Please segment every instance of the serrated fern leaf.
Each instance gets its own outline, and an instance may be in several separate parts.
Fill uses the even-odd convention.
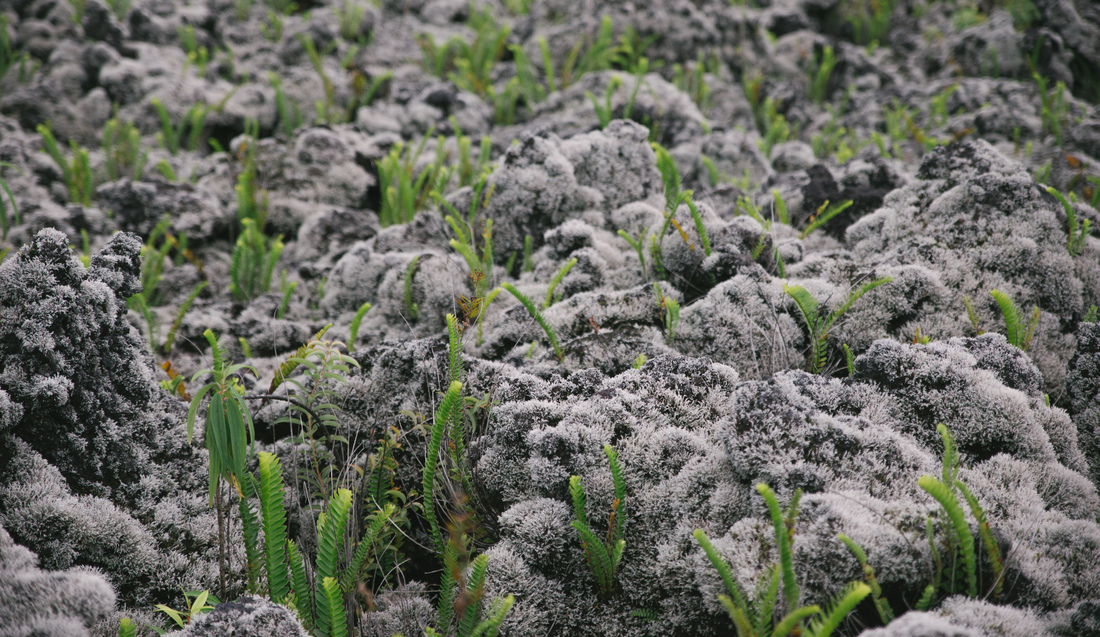
[[[887,600],[882,597],[882,591],[875,575],[874,569],[870,566],[866,553],[859,544],[844,534],[839,534],[838,539],[853,553],[860,565],[866,582],[871,589],[873,601],[882,621],[885,625],[894,619],[894,614]]]
[[[940,434],[944,444],[944,452],[942,464],[942,480],[949,490],[953,491],[956,482],[960,461],[953,437],[948,429],[942,422],[937,425],[937,432]]]
[[[326,604],[327,613],[331,620],[330,629],[327,633],[328,637],[347,637],[347,625],[342,596],[338,582],[334,577],[325,577],[322,581],[322,587]]]
[[[887,276],[863,284],[850,292],[845,302],[828,316],[821,328],[821,332],[826,332],[864,295],[872,290],[893,280],[893,277]]]
[[[697,528],[693,533],[693,535],[704,551],[708,558],[719,574],[735,605],[742,608],[746,607],[745,598],[740,586],[734,578],[730,565],[716,551],[703,530]]]
[[[513,595],[508,595],[491,613],[489,618],[480,623],[475,629],[470,637],[497,637],[501,625],[504,621],[512,608],[515,600]]]
[[[766,635],[770,632],[780,584],[780,570],[778,566],[773,564],[769,571],[762,575],[758,583],[755,598],[755,616],[752,621],[757,635]]]
[[[962,510],[950,489],[936,478],[929,475],[924,475],[918,481],[918,485],[936,499],[947,514],[954,528],[960,550],[964,559],[969,597],[973,598],[977,596],[976,560],[973,537]]]
[[[482,554],[473,560],[467,590],[469,594],[467,598],[467,606],[459,623],[457,637],[469,637],[476,627],[481,611],[481,600],[484,593],[484,587],[488,561],[488,555]]]
[[[383,509],[376,515],[371,523],[364,532],[351,561],[344,575],[344,588],[349,591],[354,588],[372,548],[384,534],[385,526],[396,511],[395,504],[387,503]]]
[[[956,481],[956,486],[963,495],[979,525],[979,534],[988,557],[994,579],[992,594],[993,598],[999,598],[1003,592],[1003,563],[999,547],[993,535],[984,510],[980,505],[977,499],[961,481]]]
[[[871,589],[867,584],[860,582],[850,582],[831,604],[827,612],[812,621],[806,633],[807,637],[830,637],[833,633],[864,598],[871,593]]]
[[[804,620],[820,612],[820,607],[814,605],[809,606],[800,607],[792,611],[785,616],[777,623],[775,628],[772,632],[772,637],[785,637],[792,634],[800,625]]]
[[[612,562],[612,558],[608,553],[607,549],[595,534],[585,525],[575,519],[571,524],[577,531],[581,539],[584,550],[600,590],[604,593],[609,593],[613,587],[614,568]]]
[[[724,606],[731,618],[737,631],[738,637],[755,637],[755,633],[743,607],[739,606],[726,595],[719,595],[718,600]]]
[[[795,302],[806,327],[810,338],[814,340],[817,340],[819,317],[819,303],[806,289],[801,286],[784,284],[783,289]]]
[[[1012,299],[1006,294],[994,288],[990,293],[996,301],[1003,315],[1006,327],[1006,337],[1010,344],[1018,348],[1021,348],[1023,329],[1018,314],[1017,309]]]
[[[259,541],[259,521],[252,505],[251,499],[254,494],[251,475],[245,474],[243,478],[243,496],[239,500],[239,512],[242,523],[242,530],[244,537],[248,576],[248,589],[253,592],[259,592],[259,583],[262,570],[260,550],[258,545]]]
[[[258,457],[260,478],[259,491],[265,540],[265,554],[268,579],[268,589],[271,599],[277,603],[285,603],[289,595],[290,585],[286,554],[286,521],[284,505],[284,488],[281,463],[278,457],[271,453],[261,452]]]
[[[787,525],[775,494],[767,484],[759,483],[756,488],[764,498],[770,513],[775,531],[777,547],[779,552],[783,579],[784,596],[788,608],[797,608],[800,595],[799,587],[794,573],[793,562],[793,554],[789,540]]]
[[[556,334],[553,329],[543,316],[539,310],[530,299],[523,294],[510,283],[504,282],[500,286],[514,296],[528,311],[533,318],[543,329],[554,350],[555,354],[560,362],[564,357],[564,354],[562,350]]]
[[[575,519],[587,527],[588,525],[586,509],[586,497],[582,481],[579,476],[571,476],[569,483],[569,489],[574,512]]]
[[[288,541],[288,551],[291,574],[291,583],[294,605],[299,619],[307,630],[312,630],[315,624],[315,618],[311,598],[311,593],[304,560],[294,541]]]
[[[323,583],[329,579],[335,580],[337,559],[352,502],[352,492],[347,489],[340,489],[330,499],[323,523],[318,522],[318,548],[315,577]],[[324,634],[329,635],[338,623],[343,622],[342,611],[340,616],[330,614],[326,588],[320,585],[317,591],[317,627]]]
[[[429,442],[428,453],[422,475],[422,484],[425,516],[428,520],[431,534],[439,552],[443,554],[445,547],[435,508],[434,495],[435,478],[443,435],[449,421],[453,418],[453,414],[461,397],[462,384],[456,381],[451,383],[436,413]]]

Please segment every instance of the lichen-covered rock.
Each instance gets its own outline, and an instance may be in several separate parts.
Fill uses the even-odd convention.
[[[855,257],[883,264],[917,264],[933,270],[952,295],[926,315],[922,331],[935,336],[966,333],[969,327],[963,298],[970,298],[981,320],[980,329],[998,329],[1003,322],[990,290],[998,289],[1011,296],[1026,322],[1034,305],[1042,312],[1029,352],[1042,373],[1046,390],[1053,396],[1061,395],[1066,365],[1073,351],[1073,335],[1064,327],[1100,298],[1096,274],[1100,244],[1090,237],[1081,256],[1073,258],[1067,250],[1067,219],[1060,203],[1038,186],[1020,165],[1002,156],[986,142],[966,142],[937,149],[924,158],[916,182],[889,194],[880,210],[859,220],[847,230],[847,242]]]
[[[211,581],[217,567],[200,558],[218,543],[205,497],[206,460],[187,445],[184,434],[184,409],[159,388],[140,337],[126,319],[126,298],[139,291],[139,239],[128,233],[117,234],[84,268],[61,233],[45,229],[15,257],[0,265],[0,302],[5,306],[0,321],[0,424],[0,520],[16,540],[37,552],[45,567],[58,570],[86,564],[101,569],[126,601],[166,600],[180,585],[195,586]]]
[[[36,635],[48,635],[58,637],[87,637],[90,628],[109,614],[115,603],[115,594],[110,585],[94,570],[76,568],[63,571],[43,571],[38,568],[36,554],[15,543],[4,527],[0,527],[0,637],[30,637]]]
[[[1080,448],[1088,462],[1088,474],[1093,483],[1100,486],[1100,323],[1082,323],[1078,326],[1077,336],[1077,347],[1067,369],[1066,386],[1069,412],[1075,426]]]
[[[0,267],[0,302],[6,308],[0,320],[0,381],[11,401],[22,406],[23,417],[11,431],[59,468],[68,481],[81,492],[102,492],[139,479],[135,446],[154,438],[146,412],[150,411],[155,383],[140,340],[126,319],[126,298],[139,291],[140,241],[132,234],[118,234],[85,270],[62,233],[44,229],[20,254]]]
[[[304,637],[308,635],[292,611],[283,606],[275,604],[263,598],[245,596],[235,601],[218,604],[214,609],[195,618],[179,633],[180,637]]]

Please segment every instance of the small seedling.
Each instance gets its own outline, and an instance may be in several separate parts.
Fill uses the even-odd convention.
[[[1080,256],[1084,250],[1091,228],[1091,219],[1078,220],[1076,213],[1071,203],[1055,188],[1047,186],[1046,191],[1059,200],[1066,214],[1067,222],[1067,250],[1071,256]]]
[[[666,296],[658,283],[654,281],[653,285],[656,295],[659,307],[664,311],[664,319],[666,330],[666,344],[671,345],[675,338],[675,334],[679,319],[680,309],[679,303],[673,298]]]
[[[810,77],[810,94],[811,100],[819,104],[824,102],[828,96],[828,86],[837,62],[832,45],[824,46],[820,55],[815,54]]]
[[[569,479],[569,489],[573,506],[574,520],[571,524],[578,532],[584,552],[595,578],[601,594],[606,598],[614,592],[616,575],[626,546],[624,541],[626,484],[618,460],[618,453],[609,445],[605,444],[603,450],[609,461],[614,487],[614,496],[609,517],[606,541],[598,537],[592,530],[588,520],[586,494],[581,478],[575,475]]]
[[[784,290],[795,302],[808,332],[810,343],[808,354],[808,372],[819,373],[825,369],[828,355],[827,341],[829,331],[842,316],[866,293],[893,280],[892,277],[883,277],[869,282],[851,290],[846,301],[822,319],[818,301],[803,287],[784,284]]]
[[[829,207],[829,202],[827,199],[815,212],[810,218],[808,225],[802,231],[800,238],[804,240],[812,233],[816,230],[822,227],[853,204],[853,200],[847,200]]]
[[[541,309],[547,309],[554,303],[560,300],[560,294],[556,298],[554,293],[560,283],[569,272],[576,264],[578,260],[574,257],[572,258],[555,273],[548,288],[545,300]]]
[[[1029,348],[1040,318],[1041,313],[1038,306],[1034,305],[1030,316],[1026,324],[1022,322],[1014,302],[1007,294],[994,288],[990,293],[996,301],[1004,317],[1006,328],[1006,337],[1010,344],[1026,352]]]

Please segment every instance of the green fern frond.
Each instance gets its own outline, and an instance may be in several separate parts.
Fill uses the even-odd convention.
[[[1029,350],[1031,342],[1039,323],[1041,312],[1038,306],[1034,305],[1031,314],[1023,332],[1020,348],[1025,351]]]
[[[323,583],[328,579],[337,577],[336,564],[352,501],[352,492],[347,489],[340,489],[330,498],[324,518],[318,522],[318,548],[315,577]],[[317,627],[324,634],[330,634],[330,630],[335,630],[335,626],[343,621],[343,614],[336,616],[330,614],[326,586],[320,586],[317,591]]]
[[[872,597],[876,608],[885,626],[894,619],[894,614],[887,600],[882,597],[882,591],[875,575],[874,569],[869,565],[867,555],[860,545],[843,533],[838,535],[838,539],[853,553],[860,565],[866,582],[871,589]]]
[[[843,344],[843,349],[845,353],[846,366],[847,368],[849,378],[850,377],[854,376],[855,372],[854,365],[854,356],[851,350],[847,344]]]
[[[457,637],[469,637],[473,633],[481,613],[481,600],[484,594],[484,587],[489,556],[482,554],[474,559],[471,565],[471,572],[467,589],[468,594],[467,605],[462,617],[459,622]]]
[[[618,461],[618,454],[610,445],[604,444],[604,453],[608,458],[613,480],[615,498],[612,508],[612,518],[613,522],[609,531],[609,538],[611,542],[615,542],[622,537],[625,521],[626,484],[621,467]]]
[[[276,455],[262,451],[258,456],[260,480],[259,491],[263,529],[265,538],[265,554],[268,579],[268,589],[271,599],[277,603],[285,603],[289,595],[290,585],[286,556],[286,522],[284,504],[284,488],[281,463]]]
[[[448,383],[458,382],[460,383],[464,382],[464,368],[462,356],[463,352],[463,346],[461,335],[456,316],[453,314],[446,314],[446,320],[448,335]]]
[[[313,609],[311,592],[306,570],[304,559],[295,542],[291,540],[287,544],[291,576],[291,586],[294,605],[299,619],[307,630],[312,630],[315,624],[315,616]]]
[[[396,511],[395,504],[387,503],[381,511],[377,512],[370,524],[364,532],[350,563],[344,573],[343,581],[345,590],[353,590],[370,555],[370,550],[384,535],[385,527]]]
[[[1006,337],[1010,344],[1021,349],[1023,331],[1023,327],[1021,324],[1016,306],[1012,299],[1006,294],[994,288],[990,293],[996,301],[1003,315],[1006,327]]]
[[[718,600],[726,609],[732,620],[737,631],[738,637],[756,637],[753,628],[747,616],[744,608],[737,605],[727,595],[719,595]]]
[[[580,536],[585,553],[599,587],[602,593],[609,593],[613,587],[614,568],[611,556],[604,545],[589,527],[585,525],[578,520],[574,520],[571,524],[577,531]]]
[[[807,637],[830,637],[833,633],[864,598],[871,594],[871,589],[867,584],[860,582],[850,582],[830,605],[827,612],[811,621],[809,628],[806,633]]]
[[[783,288],[786,293],[794,300],[810,336],[816,339],[820,319],[819,312],[819,303],[806,289],[801,286],[784,284]]]
[[[1000,598],[1003,592],[1003,579],[1002,575],[1004,567],[999,547],[993,535],[984,510],[980,505],[977,499],[970,491],[962,481],[956,481],[956,485],[966,501],[979,526],[979,535],[981,539],[989,560],[994,580],[992,594],[993,598]]]
[[[937,425],[937,431],[941,436],[944,446],[944,453],[942,463],[942,481],[953,493],[960,464],[960,459],[954,442],[953,437],[948,429],[942,422]]]
[[[797,608],[800,596],[800,592],[793,568],[793,553],[789,540],[787,525],[775,494],[767,484],[759,483],[756,487],[758,492],[763,496],[770,512],[775,531],[777,547],[779,552],[783,579],[784,595],[788,608]]]
[[[711,246],[707,232],[697,206],[694,202],[692,197],[688,196],[685,201],[688,207],[694,222],[698,234],[703,245],[705,256],[711,256]]]
[[[804,620],[820,612],[820,607],[814,605],[797,608],[783,617],[772,632],[772,637],[785,637],[792,634]],[[808,633],[802,633],[807,635],[809,637]]]
[[[828,316],[821,328],[821,332],[828,332],[837,321],[864,295],[868,292],[880,286],[892,281],[893,277],[887,276],[865,283],[857,288],[850,292],[848,297],[845,302]]]
[[[352,492],[348,489],[339,489],[329,500],[323,520],[319,521],[317,530],[318,538],[317,572],[319,577],[323,578],[336,576],[336,564],[353,497]]]
[[[256,495],[251,474],[244,474],[241,478],[243,494],[238,503],[244,539],[248,576],[248,587],[250,591],[259,593],[259,583],[262,573],[261,557],[259,543],[259,532],[260,524],[250,498]]]
[[[801,234],[800,238],[804,240],[812,233],[826,224],[853,204],[852,200],[845,201],[834,205],[823,211],[821,209],[811,218],[811,222],[807,225]],[[821,207],[828,206],[828,201]]]
[[[513,595],[508,595],[503,600],[490,614],[490,617],[485,620],[478,625],[469,637],[497,637],[501,625],[504,621],[512,608],[515,600]]]
[[[973,598],[977,596],[977,585],[976,560],[973,537],[962,510],[952,492],[947,486],[931,475],[924,475],[918,481],[918,485],[936,499],[947,514],[954,528],[960,551],[964,559],[969,597]]]
[[[448,635],[455,608],[455,601],[457,590],[457,578],[461,576],[458,560],[457,548],[455,541],[448,541],[443,550],[443,570],[440,585],[440,596],[437,609],[437,628],[444,635]]]
[[[703,530],[697,528],[693,533],[693,535],[704,551],[708,558],[719,574],[735,606],[742,608],[746,606],[744,593],[734,577],[730,565],[716,551]]]
[[[323,633],[323,637],[347,637],[347,627],[342,596],[338,582],[334,577],[326,577],[321,581],[326,605],[327,615],[331,619],[330,630]]]
[[[349,326],[349,331],[348,352],[354,351],[357,338],[361,322],[366,314],[372,307],[369,302],[364,302],[357,310]]]
[[[577,258],[573,257],[555,273],[548,288],[545,300],[541,309],[549,308],[555,302],[554,293],[560,283],[569,272],[578,262]]]
[[[554,350],[556,356],[560,362],[564,357],[564,353],[561,348],[556,334],[551,326],[544,318],[539,310],[530,299],[523,294],[509,282],[504,282],[500,286],[514,296],[528,311],[535,320],[543,329]]]
[[[436,413],[430,437],[428,452],[422,476],[423,501],[425,516],[429,520],[430,532],[439,552],[444,553],[445,545],[435,509],[434,492],[435,478],[442,438],[448,422],[452,420],[454,411],[461,398],[462,386],[460,382],[455,381],[451,383]]]
[[[760,577],[755,596],[755,615],[753,623],[756,634],[763,636],[771,632],[771,626],[778,597],[781,576],[779,566],[774,564]]]
[[[586,497],[582,482],[579,476],[571,476],[569,482],[569,489],[573,506],[574,514],[575,519],[579,521],[587,527],[588,525],[586,509]]]

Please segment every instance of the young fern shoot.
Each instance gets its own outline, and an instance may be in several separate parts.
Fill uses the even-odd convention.
[[[532,301],[525,295],[508,282],[503,282],[500,287],[512,294],[528,311],[534,319],[543,329],[559,361],[564,358],[564,353],[561,347],[556,334],[552,328]]]
[[[1004,317],[1006,329],[1006,337],[1010,344],[1026,352],[1029,348],[1040,318],[1041,313],[1037,305],[1033,306],[1032,312],[1026,324],[1022,322],[1015,304],[1007,294],[994,288],[990,293],[996,301]]]
[[[821,316],[819,302],[802,286],[784,284],[784,291],[794,300],[808,332],[810,347],[808,351],[808,370],[812,373],[821,373],[825,368],[828,361],[827,341],[829,332],[835,324],[863,295],[877,287],[892,281],[892,277],[883,277],[869,282],[851,290],[847,299],[843,304],[824,317]]]
[[[617,452],[609,445],[604,444],[604,451],[609,461],[613,480],[615,497],[612,503],[606,542],[601,540],[592,530],[588,522],[586,494],[580,477],[575,475],[570,478],[569,486],[575,517],[572,525],[578,532],[585,554],[602,595],[608,597],[614,592],[616,575],[625,547],[625,542],[622,538],[625,522],[625,508],[626,486],[618,460]]]

